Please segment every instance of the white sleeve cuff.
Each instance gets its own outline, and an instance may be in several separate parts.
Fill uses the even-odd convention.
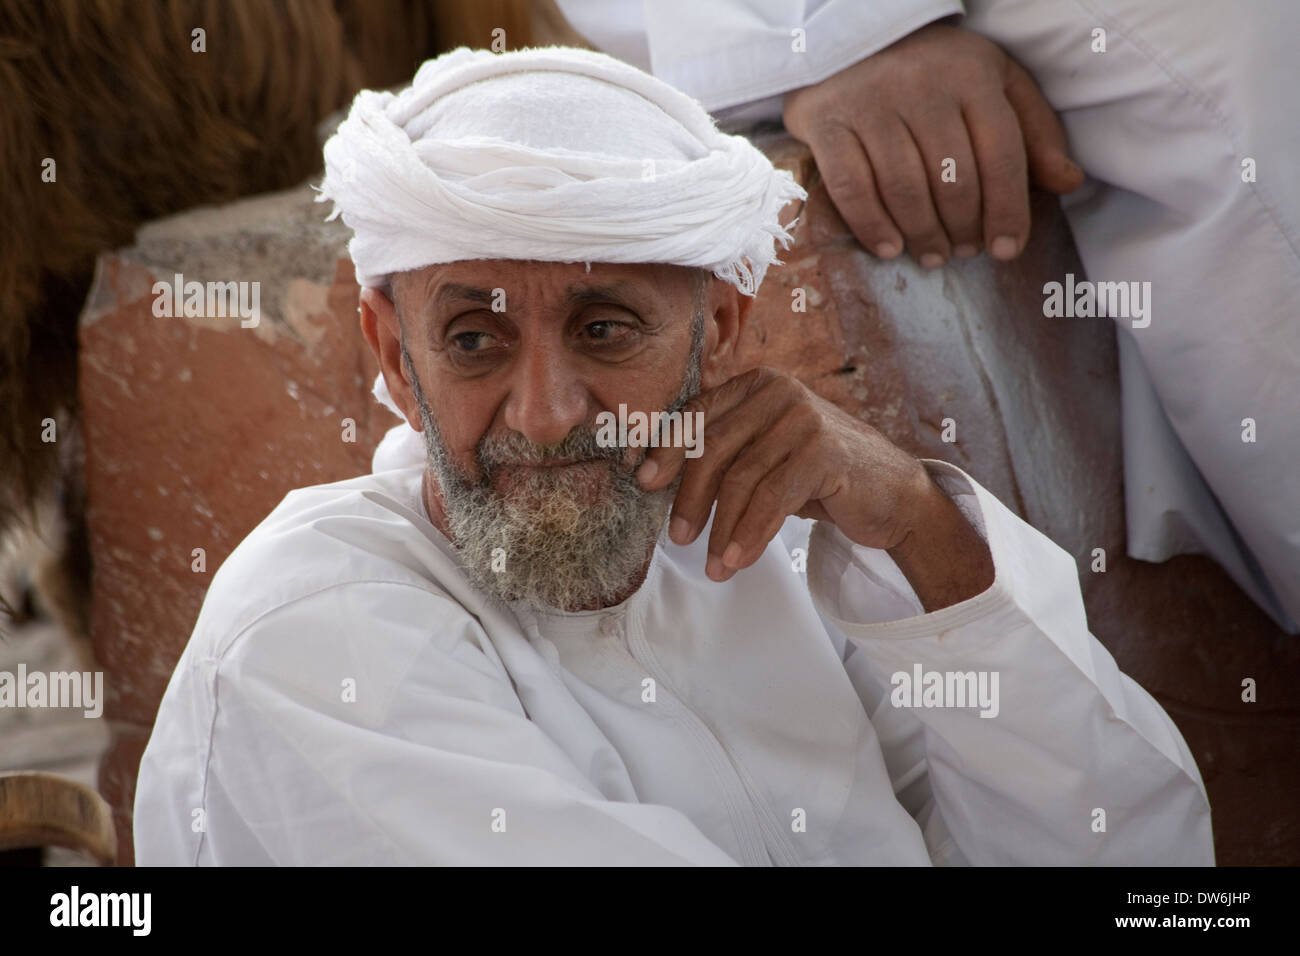
[[[1069,554],[1008,510],[1002,503],[958,467],[928,458],[922,462],[935,482],[953,501],[989,547],[995,568],[995,581],[987,590],[966,600],[926,614],[914,590],[886,552],[856,545],[831,523],[818,521],[809,539],[808,584],[819,610],[852,638],[906,638],[934,635],[1000,614],[1023,615],[1040,622],[1065,619],[1076,625],[1085,621],[1075,562]]]

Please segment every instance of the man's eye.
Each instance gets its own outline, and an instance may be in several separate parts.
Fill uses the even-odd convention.
[[[492,337],[488,332],[464,332],[452,336],[452,341],[458,349],[464,352],[480,352],[486,350],[491,344]]]
[[[627,324],[608,320],[588,322],[583,329],[591,339],[599,341],[610,342],[621,340],[631,334],[631,329]]]

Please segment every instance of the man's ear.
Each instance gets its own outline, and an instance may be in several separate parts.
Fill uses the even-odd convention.
[[[423,430],[418,405],[401,356],[401,328],[394,304],[381,289],[368,287],[361,290],[359,305],[361,330],[369,346],[379,361],[380,369],[393,400],[402,411],[409,425],[418,432]]]
[[[706,306],[706,345],[701,377],[701,388],[707,390],[718,386],[735,375],[735,361],[740,339],[749,319],[754,302],[754,297],[745,295],[729,283],[712,277]]]

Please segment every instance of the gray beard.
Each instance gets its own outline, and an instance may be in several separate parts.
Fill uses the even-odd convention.
[[[516,432],[483,438],[475,449],[481,480],[470,475],[451,457],[415,374],[403,336],[401,353],[420,410],[429,464],[438,480],[450,536],[472,585],[505,601],[570,611],[604,608],[626,598],[640,582],[680,485],[681,473],[664,489],[648,492],[640,488],[634,474],[649,449],[637,449],[632,464],[624,465],[625,448],[598,446],[594,426],[576,426],[558,445],[538,446]],[[702,309],[696,309],[688,368],[676,401],[664,411],[677,411],[700,391],[704,317]],[[600,464],[579,468],[516,468],[556,458]],[[503,473],[510,481],[510,494],[501,494],[493,484]]]

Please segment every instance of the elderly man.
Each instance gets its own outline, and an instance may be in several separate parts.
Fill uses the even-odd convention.
[[[1194,761],[1173,722],[1088,632],[1072,559],[953,466],[913,459],[785,375],[761,369],[730,378],[726,370],[777,241],[789,239],[777,215],[801,191],[745,140],[721,134],[696,101],[604,54],[553,48],[498,56],[461,50],[427,63],[401,95],[362,93],[327,149],[323,191],[353,230],[363,332],[381,363],[385,394],[406,419],[366,477],[292,492],[223,564],[168,689],[141,767],[135,811],[136,858],[143,864],[926,864],[1213,863],[1209,805]],[[416,462],[403,462],[400,436],[422,433]],[[628,424],[655,412],[670,424],[656,431]]]

